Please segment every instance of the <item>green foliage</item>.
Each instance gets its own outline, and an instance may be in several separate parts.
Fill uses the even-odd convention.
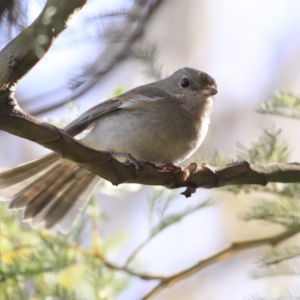
[[[277,288],[270,289],[270,290],[263,293],[257,294],[246,298],[246,300],[299,300],[300,298],[300,293],[299,289],[295,288],[291,289],[292,288],[286,289],[288,288],[281,288],[275,287]]]
[[[283,184],[273,183],[263,187],[257,187],[253,186],[247,187],[236,187],[228,189],[236,192],[240,189],[253,193],[254,205],[246,212],[241,215],[241,219],[245,221],[259,221],[265,224],[273,223],[295,231],[300,231],[300,203],[299,199],[300,191],[300,184]],[[253,163],[261,163],[284,162],[288,161],[290,151],[287,143],[282,134],[281,130],[277,130],[273,127],[264,129],[262,134],[252,143],[250,148],[241,147],[238,156],[240,159],[244,159]],[[295,258],[300,254],[297,250],[297,246],[287,248],[283,251],[270,251],[260,257],[260,265],[251,273],[253,277],[300,274],[300,268],[295,264],[290,265],[285,263],[280,265],[277,263],[284,262],[292,257]],[[254,192],[260,192],[259,196]],[[264,193],[265,197],[260,195]],[[270,298],[261,298],[265,300]]]
[[[270,128],[265,128],[260,136],[254,141],[252,143],[250,147],[246,147],[238,142],[238,151],[237,160],[245,160],[251,163],[268,163],[285,162],[289,159],[290,151],[287,142],[283,137],[280,129],[275,129],[274,125],[269,127]]]
[[[126,287],[129,281],[127,276],[123,273],[107,268],[103,262],[99,257],[98,253],[103,249],[97,240],[98,234],[91,236],[96,236],[96,240],[91,240],[91,247],[87,249],[79,247],[82,236],[85,222],[78,224],[71,233],[64,235],[59,233],[33,229],[20,223],[20,217],[18,213],[8,212],[4,204],[1,202],[0,209],[1,228],[0,235],[0,299],[33,299],[45,299],[51,296],[51,298],[64,300],[68,299],[77,300],[104,300],[113,298]]]
[[[281,185],[281,188],[277,189],[277,192],[281,195],[286,197],[295,198],[300,198],[300,184],[294,183],[293,184],[289,184]]]
[[[293,275],[300,275],[300,268],[297,258],[300,254],[300,246],[290,246],[280,250],[276,249],[271,249],[267,251],[261,255],[258,261],[258,266],[251,272],[251,276],[254,278],[268,277],[272,276]]]
[[[150,226],[150,237],[154,236],[168,227],[172,225],[181,221],[185,217],[203,208],[213,204],[215,201],[211,199],[206,200],[197,204],[188,206],[180,211],[171,213],[170,211],[176,199],[174,191],[170,191],[163,188],[158,188],[154,194],[152,198],[149,199],[148,204],[148,211],[147,213]]]
[[[210,165],[215,166],[221,166],[219,167],[225,166],[229,164],[233,163],[237,160],[231,158],[231,159],[221,154],[217,151],[216,150],[212,158],[209,162]]]
[[[267,224],[273,223],[298,232],[300,231],[300,184],[269,184],[265,187],[256,189],[250,188],[252,192],[259,191],[261,196],[257,199],[254,192],[255,203],[250,210],[246,212],[242,215],[242,219],[246,221],[261,221]],[[239,151],[238,158],[247,160],[252,163],[266,163],[287,162],[289,157],[290,151],[287,143],[283,137],[281,131],[272,127],[264,130],[262,135],[254,142],[249,149],[243,146],[239,145]],[[268,250],[261,255],[258,261],[257,267],[251,273],[252,278],[289,275],[300,276],[300,270],[299,260],[300,250],[299,245],[291,245],[280,250],[276,249]],[[262,113],[279,115],[292,118],[300,119],[300,97],[290,93],[286,93],[276,92],[273,97],[262,103],[258,111]],[[298,289],[293,290],[284,288],[277,287],[262,294],[255,294],[246,299],[253,300],[277,300],[300,299],[300,293]],[[265,198],[260,193],[265,193]]]
[[[263,129],[261,134],[248,146],[246,146],[240,143],[237,143],[237,157],[234,159],[229,159],[216,152],[210,164],[220,166],[232,163],[236,161],[246,161],[252,164],[277,163],[287,162],[289,158],[290,152],[289,146],[280,129],[276,129],[275,126],[269,126]],[[286,185],[273,183],[269,183],[266,187],[252,185],[230,186],[223,187],[224,190],[235,193],[239,193],[241,192],[248,193],[258,191],[262,191],[285,195],[297,193],[296,190],[300,189],[300,185],[294,184],[291,189],[291,185]]]
[[[294,94],[290,93],[286,93],[278,91],[276,91],[274,95],[269,99],[261,104],[260,109],[259,107],[258,112],[266,114],[271,114],[283,116],[291,118],[300,119],[300,97]]]
[[[265,253],[261,255],[258,261],[259,265],[262,266],[268,266],[280,263],[280,262],[294,258],[300,255],[300,247],[298,246],[289,246],[291,247],[286,247],[283,249],[271,249]]]
[[[113,98],[118,96],[123,93],[124,93],[124,86],[120,85],[119,85],[117,86],[116,86],[114,90],[109,94],[109,98]]]
[[[300,200],[293,198],[285,198],[281,197],[276,201],[269,201],[262,199],[256,202],[258,203],[247,212],[241,217],[246,221],[255,220],[265,221],[263,222],[278,224],[291,229],[300,231]]]
[[[281,276],[285,276],[298,275],[299,277],[300,273],[299,264],[295,263],[281,263],[281,264],[269,266],[267,268],[265,267],[257,268],[251,272],[251,277],[254,278],[270,277]]]

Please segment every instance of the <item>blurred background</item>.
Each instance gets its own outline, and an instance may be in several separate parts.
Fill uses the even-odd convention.
[[[216,79],[218,86],[209,132],[198,152],[190,161],[210,162],[216,152],[235,160],[237,152],[237,142],[249,147],[267,125],[282,130],[282,135],[286,138],[290,151],[289,161],[299,161],[300,140],[299,135],[299,121],[278,116],[272,116],[256,113],[261,104],[278,90],[300,95],[300,2],[296,0],[267,0],[263,1],[213,0],[125,0],[103,1],[89,0],[84,8],[71,20],[71,24],[56,41],[50,50],[19,84],[16,91],[16,97],[23,108],[41,119],[59,124],[65,124],[90,107],[108,98],[117,90],[125,91],[169,75],[178,69],[186,66],[205,71]],[[243,192],[235,194],[224,191],[214,191],[199,190],[189,200],[179,195],[181,191],[175,191],[171,212],[180,211],[209,199],[218,199],[216,204],[195,211],[157,235],[138,254],[133,265],[146,273],[169,275],[189,267],[229,246],[232,242],[267,237],[283,230],[279,225],[262,226],[261,222],[244,222],[238,217],[252,205],[253,194]],[[246,250],[212,265],[159,293],[154,299],[224,300],[250,299],[251,295],[263,293],[275,287],[294,289],[299,277],[271,277],[256,279],[250,276],[259,255],[267,246]],[[168,197],[170,193],[154,187],[131,185],[112,187],[110,183],[103,183],[97,194],[97,207],[106,220],[99,224],[100,239],[104,241],[116,235],[122,236],[113,251],[107,252],[108,259],[118,265],[122,265],[137,246],[147,239],[149,231],[149,201],[155,197]],[[4,47],[24,27],[32,22],[41,11],[45,1],[15,1],[18,5],[11,15],[7,14],[3,17],[0,30],[0,48]],[[47,149],[0,131],[0,168],[28,161],[46,153]],[[156,285],[158,281],[147,281],[133,277],[128,284],[115,298],[121,300],[140,299]],[[83,244],[88,245],[90,236],[87,229]],[[17,20],[12,26],[7,20],[7,16]],[[294,237],[289,243],[295,243],[298,239]]]

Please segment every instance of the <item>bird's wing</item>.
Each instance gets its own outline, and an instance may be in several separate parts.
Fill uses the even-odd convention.
[[[65,127],[64,130],[66,132],[72,136],[74,136],[80,133],[87,128],[95,121],[101,116],[109,113],[116,110],[121,106],[122,102],[123,101],[118,98],[114,98],[103,102],[95,106],[89,110],[84,113],[72,122]]]
[[[105,101],[91,108],[65,127],[64,131],[73,136],[77,135],[87,128],[94,122],[98,120],[101,116],[106,115],[114,111],[124,108],[128,109],[133,108],[140,102],[148,101],[152,101],[157,99],[161,99],[165,96],[166,92],[164,91],[150,86],[143,89],[142,93],[139,88],[134,89],[123,94],[119,96]]]

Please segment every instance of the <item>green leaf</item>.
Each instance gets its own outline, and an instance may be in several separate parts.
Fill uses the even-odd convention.
[[[278,91],[276,91],[274,95],[269,99],[261,104],[259,109],[257,110],[259,113],[270,114],[278,115],[296,119],[300,119],[300,96],[298,96],[292,93],[286,93]]]

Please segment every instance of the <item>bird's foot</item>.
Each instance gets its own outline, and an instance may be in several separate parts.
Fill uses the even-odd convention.
[[[128,162],[134,165],[136,171],[140,170],[140,169],[143,165],[142,161],[139,160],[135,158],[129,153],[115,152],[111,152],[112,156],[116,158],[117,157],[125,157],[127,161]]]
[[[162,166],[157,166],[155,167],[162,171],[181,171],[184,169],[181,167],[173,164],[173,163],[170,163],[166,164]]]

